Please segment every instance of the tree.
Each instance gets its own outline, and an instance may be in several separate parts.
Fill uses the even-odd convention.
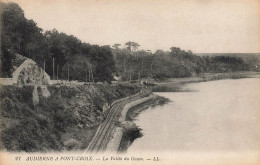
[[[138,43],[134,42],[132,42],[132,49],[133,47],[132,51],[134,52],[138,51],[138,47],[140,46]]]
[[[160,56],[164,55],[164,51],[160,49],[156,50],[157,51],[153,54]]]
[[[173,47],[169,48],[171,49],[171,54],[174,55],[179,55],[181,51],[182,50],[178,47]]]
[[[119,45],[120,46],[122,45],[117,43],[112,46],[114,49],[119,49]]]
[[[108,46],[101,46],[103,47],[96,46],[91,53],[91,58],[90,56],[91,61],[98,67],[96,67],[95,78],[96,81],[107,81],[109,82],[113,80],[113,76],[112,75],[116,70],[115,63],[113,59],[113,56],[111,48]]]
[[[127,46],[127,50],[129,50],[129,52],[132,52],[132,43],[133,42],[129,41],[124,44]]]

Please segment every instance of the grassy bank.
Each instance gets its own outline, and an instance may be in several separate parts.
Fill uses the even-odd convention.
[[[135,85],[124,84],[118,85],[92,84],[94,85],[74,86],[47,86],[48,89],[51,94],[48,98],[43,96],[40,89],[38,88],[39,103],[35,106],[32,95],[34,87],[32,86],[2,86],[0,94],[1,104],[1,137],[2,145],[0,149],[10,151],[43,152],[48,151],[74,150],[85,149],[89,142],[95,134],[97,127],[104,119],[107,113],[106,111],[111,103],[116,100],[133,94],[139,92],[140,88]]]

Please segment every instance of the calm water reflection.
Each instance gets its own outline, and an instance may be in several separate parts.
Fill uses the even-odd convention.
[[[137,117],[136,124],[142,128],[143,137],[135,140],[133,144],[128,148],[128,152],[133,152],[142,150],[155,151],[191,151],[195,150],[204,151],[229,151],[254,150],[258,149],[260,136],[259,129],[260,124],[259,122],[260,114],[259,109],[260,83],[259,79],[241,79],[237,80],[224,80],[190,84],[184,87],[198,92],[176,92],[154,93],[168,98],[173,101],[163,106],[158,106],[149,109],[143,112]]]

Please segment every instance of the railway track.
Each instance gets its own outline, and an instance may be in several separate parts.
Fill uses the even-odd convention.
[[[126,104],[132,101],[140,98],[140,96],[135,96],[137,97],[130,98],[126,100],[116,103],[111,107],[109,112],[106,118],[102,124],[99,127],[94,137],[88,146],[88,148],[83,152],[95,152],[104,151],[110,139],[111,135],[111,134],[116,127],[116,123],[118,122],[118,117],[120,116],[121,112]]]

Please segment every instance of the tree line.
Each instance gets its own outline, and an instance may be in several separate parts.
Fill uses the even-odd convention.
[[[141,78],[152,78],[160,80],[167,78],[178,77],[203,76],[204,73],[218,73],[225,72],[248,71],[260,71],[253,64],[246,62],[241,58],[237,57],[225,56],[199,56],[195,54],[190,50],[186,51],[181,49],[177,47],[173,47],[168,51],[158,50],[154,53],[152,53],[145,51],[130,52],[127,48],[125,49],[113,49],[115,63],[117,70],[117,74],[125,81],[137,80]]]
[[[33,20],[29,20],[25,18],[23,10],[15,3],[0,3],[2,24],[1,35],[1,77],[11,77],[14,54],[17,53],[32,59],[40,66],[54,79],[73,80],[77,80],[89,82],[107,81],[108,82],[112,81],[114,76],[121,77],[122,80],[127,81],[138,80],[142,78],[148,78],[161,79],[173,77],[179,77],[200,76],[207,72],[229,72],[255,70],[254,66],[237,57],[220,56],[214,57],[205,56],[203,57],[195,55],[192,51],[184,51],[177,47],[170,48],[170,51],[157,50],[154,54],[149,51],[138,50],[139,44],[135,42],[129,41],[125,43],[126,48],[120,49],[120,44],[114,44],[112,47],[106,46],[93,45],[80,41],[77,37],[60,32],[55,29],[43,32]]]
[[[15,3],[0,3],[2,19],[1,40],[1,63],[2,61],[1,70],[1,77],[11,77],[12,69],[12,64],[14,57],[14,53],[20,54],[33,60],[47,72],[54,79],[63,79],[89,81],[110,81],[113,79],[112,74],[115,70],[115,66],[111,49],[109,46],[104,46],[92,45],[83,42],[74,36],[59,32],[55,29],[45,32],[40,28],[37,25],[33,20],[25,19],[23,10]]]

